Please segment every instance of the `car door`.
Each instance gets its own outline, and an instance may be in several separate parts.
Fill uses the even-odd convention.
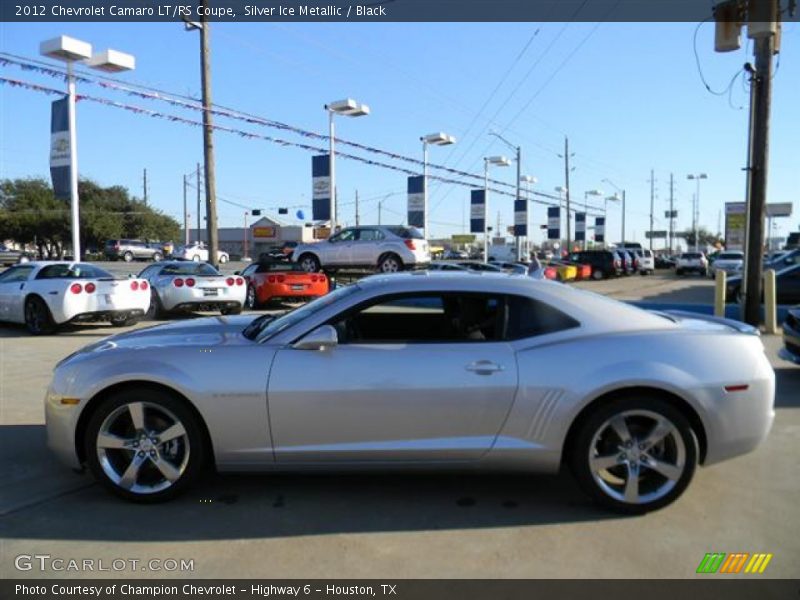
[[[377,265],[382,241],[384,241],[385,236],[381,230],[376,228],[367,227],[358,229],[357,239],[352,242],[352,264],[360,266],[373,266]]]
[[[502,304],[492,295],[458,294],[409,294],[398,296],[383,296],[328,321],[339,331],[339,345],[323,350],[303,350],[289,346],[278,351],[272,366],[268,387],[268,402],[277,463],[458,461],[477,460],[490,449],[512,405],[517,386],[517,372],[514,354],[509,344],[499,339],[492,325],[483,339],[468,337],[453,319],[467,322],[475,317],[452,307],[466,296],[502,312]],[[487,319],[499,323],[503,316],[498,312]],[[370,331],[358,330],[368,324]]]
[[[19,265],[8,269],[0,275],[0,320],[18,322],[24,322],[24,317],[23,303],[25,295],[25,285],[34,269],[34,265]]]
[[[344,229],[338,234],[330,238],[327,242],[322,242],[328,244],[323,248],[319,249],[323,251],[321,258],[323,265],[352,265],[353,245],[357,239],[357,229]]]

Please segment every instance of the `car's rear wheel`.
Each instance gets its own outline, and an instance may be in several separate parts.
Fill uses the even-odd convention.
[[[200,260],[201,260],[199,255],[195,254],[192,258],[192,261],[196,262],[200,262]]]
[[[104,486],[123,498],[138,502],[157,502],[169,499],[180,493],[197,478],[204,464],[206,452],[202,430],[195,415],[177,398],[167,391],[148,388],[132,388],[115,393],[100,405],[90,418],[83,441],[86,459],[90,471]]]
[[[33,335],[46,335],[54,332],[56,327],[49,309],[44,301],[38,297],[34,296],[27,299],[25,303],[24,312],[25,324],[28,331]]]
[[[594,269],[592,272],[592,278],[596,280],[600,280],[604,279],[605,275],[604,271],[601,269]]]
[[[123,258],[125,262],[132,262],[134,257],[132,253],[128,251],[124,253]]]
[[[221,254],[219,257],[219,262],[220,264],[224,264],[228,262],[228,256],[225,254]]]
[[[577,432],[570,457],[573,472],[584,491],[597,502],[618,511],[639,514],[662,508],[677,499],[687,487],[694,473],[698,458],[696,437],[686,417],[670,403],[658,397],[627,396],[601,406],[584,421]]]
[[[153,255],[153,261],[155,262],[159,262],[163,260],[163,254],[159,252],[155,252]]]
[[[314,273],[319,272],[321,268],[320,262],[318,258],[312,254],[304,254],[299,257],[298,263],[304,271]]]
[[[159,318],[165,313],[164,309],[157,292],[151,286],[151,300],[150,305],[147,312],[145,316],[147,319],[154,320]]]
[[[249,285],[247,291],[246,299],[245,303],[247,308],[251,310],[255,310],[259,307],[259,303],[255,287],[253,285]]]
[[[386,254],[379,259],[378,266],[378,271],[385,273],[399,272],[403,270],[403,262],[396,254]]]

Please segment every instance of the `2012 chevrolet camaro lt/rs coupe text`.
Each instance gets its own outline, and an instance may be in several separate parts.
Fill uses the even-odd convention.
[[[643,512],[667,505],[686,489],[698,464],[709,465],[753,450],[768,435],[774,416],[774,375],[756,330],[740,323],[710,317],[649,312],[558,283],[504,274],[447,272],[374,275],[277,317],[221,317],[171,323],[114,336],[86,347],[58,363],[45,401],[49,446],[71,467],[86,465],[106,487],[127,499],[152,502],[168,498],[188,487],[209,463],[224,471],[456,468],[548,473],[568,465],[586,493],[602,504],[627,512]]]

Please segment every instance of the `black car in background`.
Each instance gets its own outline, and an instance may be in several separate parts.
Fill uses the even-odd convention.
[[[780,352],[780,356],[784,359],[800,365],[800,305],[789,310],[786,319],[783,324],[783,335],[784,347]]]
[[[592,278],[597,280],[602,279],[619,276],[622,272],[622,264],[621,260],[614,252],[607,250],[587,250],[571,253],[569,256],[569,260],[574,263],[591,265],[592,271]]]

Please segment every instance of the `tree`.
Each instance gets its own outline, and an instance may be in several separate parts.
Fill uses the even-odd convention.
[[[79,184],[81,235],[81,246],[89,250],[100,251],[106,239],[128,238],[148,240],[173,240],[179,238],[180,226],[176,220],[146,205],[142,201],[131,196],[126,188],[119,186],[103,187],[90,180],[81,180]],[[63,256],[65,243],[71,240],[70,227],[70,211],[68,202],[56,199],[48,182],[43,179],[17,179],[0,181],[0,240],[12,239],[21,244],[36,246],[41,256],[52,258]]]
[[[722,243],[723,242],[718,235],[712,233],[700,226],[697,231],[697,238],[699,241],[699,247],[704,248],[708,246],[714,246],[718,243]],[[682,233],[677,234],[677,237],[685,239],[687,245],[692,249],[695,245],[695,233],[690,228]]]

